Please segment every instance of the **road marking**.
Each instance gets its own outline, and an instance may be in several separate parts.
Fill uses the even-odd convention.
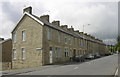
[[[118,75],[118,67],[117,69],[114,76],[115,77]]]
[[[87,62],[85,63],[91,64],[91,62]]]
[[[75,69],[79,68],[77,67],[73,68]]]

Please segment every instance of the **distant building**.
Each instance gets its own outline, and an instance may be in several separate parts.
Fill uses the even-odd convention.
[[[2,41],[0,41],[0,64],[2,65],[2,69],[11,69],[12,67],[11,68],[12,64],[11,66],[12,60],[12,40],[11,39],[7,39],[7,40],[2,39]]]
[[[0,41],[3,41],[4,39],[5,38],[0,38]]]
[[[13,52],[12,64],[13,68],[27,68],[31,67],[40,66],[48,64],[52,64],[52,63],[68,61],[70,58],[71,57],[82,54],[86,54],[99,52],[99,53],[103,54],[108,51],[106,51],[106,45],[100,40],[90,35],[84,34],[81,32],[77,31],[76,30],[75,32],[73,27],[69,28],[68,27],[67,25],[60,25],[60,21],[53,21],[51,24],[49,21],[49,15],[44,15],[39,17],[33,14],[32,13],[32,7],[28,7],[24,9],[24,14],[13,30],[12,33],[13,45],[12,54]],[[83,34],[84,35],[84,39],[83,36]]]

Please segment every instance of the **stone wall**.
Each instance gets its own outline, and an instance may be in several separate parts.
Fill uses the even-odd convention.
[[[17,27],[13,33],[16,33],[16,43],[13,43],[13,49],[16,49],[16,59],[14,59],[12,60],[12,64],[13,68],[27,68],[31,67],[40,66],[43,64],[42,57],[42,50],[37,50],[37,48],[42,48],[42,31],[43,33],[42,26],[40,24],[28,16],[27,15],[23,17],[23,18],[19,23]],[[22,31],[25,30],[26,34],[26,40],[24,41],[22,41]],[[22,59],[22,48],[25,48],[25,59]]]

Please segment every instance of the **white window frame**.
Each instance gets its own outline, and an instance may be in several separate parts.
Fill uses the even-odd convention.
[[[58,47],[56,47],[56,58],[59,58],[60,56],[60,48]]]
[[[13,33],[13,43],[16,43],[16,33]]]
[[[24,29],[22,32],[22,41],[26,41],[26,31]]]
[[[51,28],[47,28],[47,39],[50,40],[51,38]]]
[[[22,48],[22,56],[21,54],[23,60],[24,58],[25,60],[26,55],[25,54],[25,48]]]
[[[16,59],[16,49],[13,49],[12,54],[12,59]]]
[[[69,37],[69,43],[71,46],[71,37]]]
[[[72,49],[70,48],[69,52],[69,56],[72,57]]]
[[[65,40],[65,44],[67,44],[67,37],[65,35],[65,39],[63,40]]]
[[[67,57],[71,56],[69,54],[69,49],[67,49]]]
[[[68,48],[65,48],[64,51],[65,57],[69,57],[69,55]]]
[[[60,32],[58,30],[58,41],[60,44]]]
[[[66,53],[67,55],[66,49],[65,47],[64,52],[64,56],[67,57],[67,56]]]

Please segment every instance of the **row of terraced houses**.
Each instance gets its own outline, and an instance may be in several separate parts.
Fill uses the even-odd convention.
[[[101,55],[106,53],[108,52],[107,47],[103,42],[103,41],[90,35],[89,34],[77,31],[75,31],[73,27],[69,28],[68,27],[67,25],[60,25],[60,21],[56,21],[50,22],[49,19],[49,15],[43,15],[39,17],[33,14],[32,13],[32,8],[31,6],[24,9],[23,10],[24,13],[20,20],[16,25],[12,32],[12,68],[27,68],[31,67],[40,66],[48,64],[53,64],[59,62],[63,62],[67,61],[72,57],[78,55],[82,55],[92,53],[100,53]]]

